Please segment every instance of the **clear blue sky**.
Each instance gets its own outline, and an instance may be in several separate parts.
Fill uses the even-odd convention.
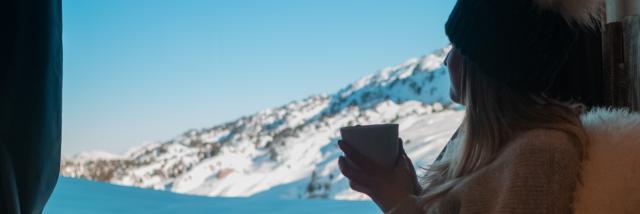
[[[443,25],[454,4],[453,0],[63,0],[64,79],[63,96],[63,154],[67,156],[84,150],[103,150],[118,153],[145,142],[170,139],[188,129],[208,127],[268,108],[319,93],[331,93],[367,74],[373,73],[384,67],[399,64],[411,57],[423,55],[448,44]]]

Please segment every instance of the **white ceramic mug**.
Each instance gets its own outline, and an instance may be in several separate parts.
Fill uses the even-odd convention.
[[[344,127],[340,129],[340,132],[343,140],[350,146],[371,160],[380,165],[387,168],[391,168],[395,166],[395,163],[399,155],[399,151],[398,124],[378,124],[374,125],[368,125]]]

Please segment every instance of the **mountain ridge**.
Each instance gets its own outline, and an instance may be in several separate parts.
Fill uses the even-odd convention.
[[[239,196],[299,198],[365,199],[363,195],[351,191],[346,180],[337,169],[336,161],[340,153],[335,143],[339,136],[337,131],[339,127],[358,124],[385,123],[399,123],[401,136],[405,139],[408,154],[420,165],[429,163],[439,151],[460,121],[463,113],[452,109],[459,109],[448,99],[449,83],[448,72],[442,63],[450,46],[425,56],[410,59],[399,65],[385,68],[364,77],[332,94],[317,94],[276,107],[270,108],[207,128],[189,130],[170,140],[143,145],[129,150],[125,155],[87,158],[90,154],[65,158],[61,165],[61,175],[101,181],[122,185],[150,188],[188,194],[215,196]]]

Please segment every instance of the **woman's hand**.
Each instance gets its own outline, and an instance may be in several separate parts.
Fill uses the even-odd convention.
[[[406,154],[403,148],[402,140],[400,138],[398,142],[400,149],[400,153],[396,163],[395,167],[391,169],[382,167],[369,159],[354,149],[342,140],[338,141],[338,145],[345,154],[339,158],[339,166],[341,171],[350,181],[350,187],[354,190],[368,195],[385,213],[403,200],[412,195],[419,195],[421,191],[413,165],[411,161]]]

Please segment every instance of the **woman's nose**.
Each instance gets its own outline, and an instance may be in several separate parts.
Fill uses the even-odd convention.
[[[444,60],[444,66],[448,66],[448,61],[451,54],[451,50],[450,52],[448,52]]]

